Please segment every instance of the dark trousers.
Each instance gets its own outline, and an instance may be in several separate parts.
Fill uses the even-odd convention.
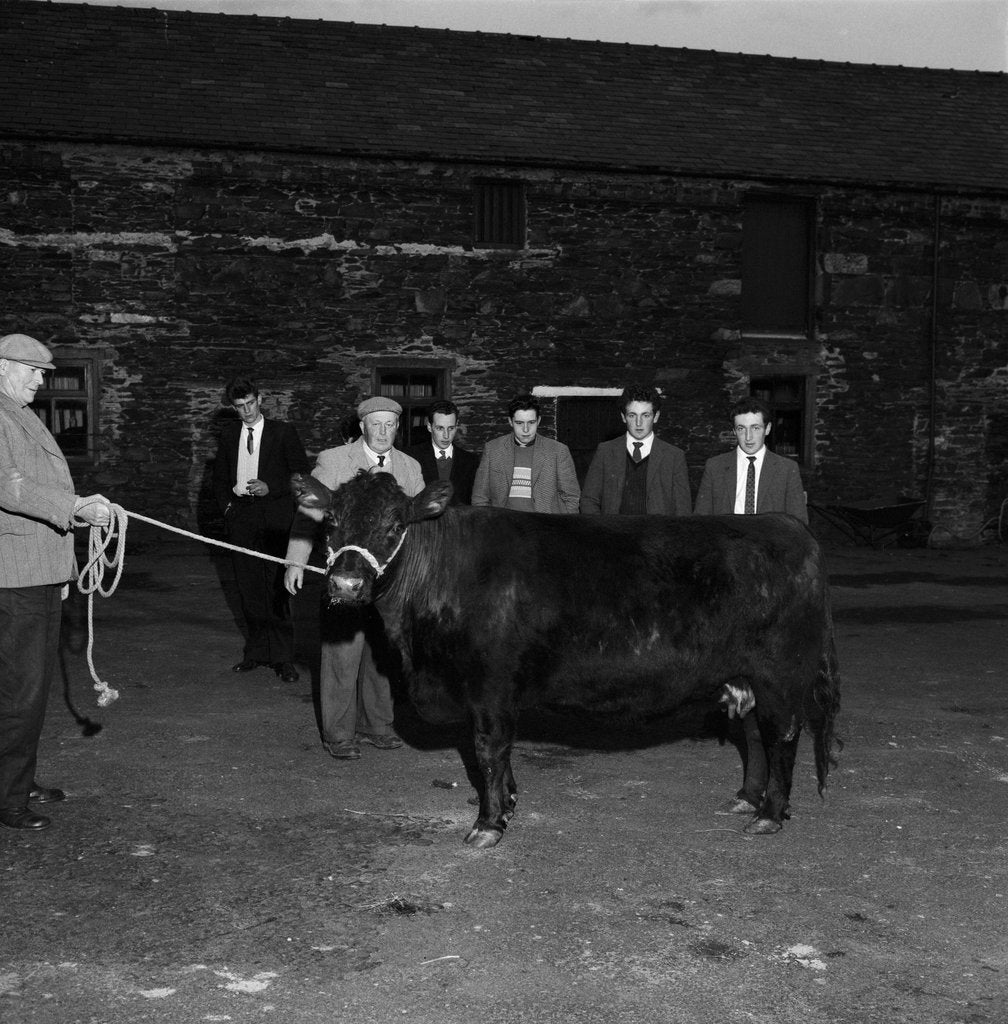
[[[61,621],[61,585],[56,584],[19,588],[0,588],[0,809],[19,810],[25,808],[35,777],[38,743],[42,730],[48,697],[58,655]]]
[[[280,564],[233,552],[233,566],[248,632],[244,653],[246,659],[275,663],[293,661],[293,630],[287,594],[283,586],[284,567]],[[268,499],[248,499],[234,503],[227,515],[228,539],[236,545],[282,558],[286,555],[290,521],[290,499],[285,506]]]

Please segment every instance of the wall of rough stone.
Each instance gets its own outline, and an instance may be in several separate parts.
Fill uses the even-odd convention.
[[[811,502],[825,503],[924,491],[928,477],[932,303],[936,218],[939,213],[933,518],[960,532],[978,529],[1008,494],[1008,344],[1008,203],[950,198],[877,190],[793,189],[818,198],[815,333],[810,339],[748,339],[739,331],[742,196],[755,182],[233,153],[11,142],[0,144],[0,330],[27,330],[53,347],[101,352],[100,462],[75,469],[82,489],[97,487],[136,512],[213,530],[215,516],[205,500],[225,378],[244,370],[263,382],[266,413],[293,420],[312,453],[337,441],[337,423],[371,387],[375,362],[389,357],[447,363],[471,448],[504,430],[504,404],[513,393],[538,385],[612,387],[634,379],[658,383],[668,395],[661,435],[686,449],[695,489],[705,458],[734,443],[723,415],[753,373],[768,365],[815,374],[817,406],[813,465],[803,470]],[[496,174],[527,181],[529,246],[521,251],[472,249],[471,181]]]

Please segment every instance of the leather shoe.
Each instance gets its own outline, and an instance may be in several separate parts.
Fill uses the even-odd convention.
[[[355,737],[356,742],[370,744],[379,749],[386,750],[396,749],[402,746],[403,742],[399,737],[392,733],[382,734],[358,733]]]
[[[292,683],[298,681],[299,675],[294,665],[288,662],[282,662],[274,664],[274,670],[281,681]]]
[[[261,662],[250,659],[244,659],[232,666],[232,671],[236,673],[242,673],[250,671],[260,666]]]
[[[327,750],[333,758],[347,760],[355,760],[360,759],[361,755],[360,746],[354,741],[342,741],[336,744],[325,744]]]
[[[27,807],[10,810],[6,809],[0,810],[0,825],[14,829],[39,831],[48,827],[51,823],[51,819],[45,816],[36,813]]]
[[[66,796],[65,792],[58,788],[50,788],[44,787],[35,782],[28,796],[29,801],[42,803],[57,802],[65,800]]]

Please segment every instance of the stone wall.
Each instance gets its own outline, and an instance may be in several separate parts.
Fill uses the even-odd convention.
[[[933,196],[862,190],[794,189],[819,196],[815,333],[809,340],[748,340],[739,331],[741,196],[756,182],[672,179],[664,177],[102,146],[5,144],[0,149],[5,186],[0,201],[0,330],[26,330],[54,347],[101,352],[100,462],[75,469],[81,489],[99,488],[129,509],[213,531],[215,516],[205,500],[209,461],[215,448],[222,383],[234,372],[247,371],[263,383],[266,413],[295,421],[311,453],[337,442],[337,423],[372,386],[375,361],[390,357],[447,363],[471,448],[503,431],[507,398],[537,385],[611,387],[634,379],[658,383],[668,396],[660,433],[687,451],[695,489],[705,457],[733,444],[724,412],[759,367],[800,368],[816,377],[815,463],[803,471],[811,501],[824,503],[923,491],[927,480],[931,350],[931,302],[936,206]],[[1008,344],[1008,204],[947,197],[942,201],[934,359],[937,372],[932,516],[957,532],[976,530],[1008,494]],[[521,251],[472,249],[471,180],[496,174],[527,181],[529,246]]]

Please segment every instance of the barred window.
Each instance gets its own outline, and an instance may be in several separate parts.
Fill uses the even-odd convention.
[[[482,246],[524,247],[526,231],[526,209],[524,183],[520,181],[474,181],[474,245]]]

